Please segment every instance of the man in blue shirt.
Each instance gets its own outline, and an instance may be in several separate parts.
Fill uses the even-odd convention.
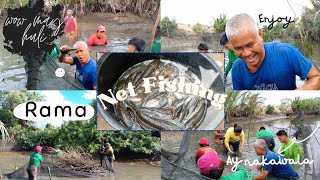
[[[68,49],[67,45],[64,45],[60,47],[62,53],[59,57],[59,62],[68,63],[66,64],[76,65],[76,68],[75,79],[83,85],[85,89],[89,90],[93,90],[96,89],[97,85],[97,75],[96,70],[97,66],[96,61],[90,58],[90,52],[86,42],[82,41],[79,41],[74,44],[74,47],[76,56],[72,56],[66,57],[65,55],[67,51],[68,53]]]
[[[246,14],[238,14],[233,17],[227,22],[226,31],[227,36],[233,47],[234,51],[238,58],[233,65],[232,72],[233,90],[291,90],[295,89],[304,90],[315,90],[320,89],[320,72],[298,51],[293,47],[287,44],[277,42],[263,43],[262,34],[262,29],[258,29],[252,17]],[[307,82],[302,86],[298,88],[296,86],[296,74],[303,80],[307,80]]]
[[[263,162],[263,166],[259,166],[258,169],[262,168],[261,173],[259,176],[254,177],[254,180],[265,180],[268,174],[270,173],[274,176],[279,180],[298,180],[299,176],[298,175],[288,163],[288,160],[286,164],[285,162],[286,160],[280,156],[273,152],[268,149],[268,146],[264,139],[259,139],[255,141],[254,146],[255,151],[258,156],[262,155],[264,160]]]

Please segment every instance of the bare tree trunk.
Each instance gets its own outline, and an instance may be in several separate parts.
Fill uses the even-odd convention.
[[[85,4],[84,0],[80,0],[80,14],[83,15],[84,15],[84,12]]]

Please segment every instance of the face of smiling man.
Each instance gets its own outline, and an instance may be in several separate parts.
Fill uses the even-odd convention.
[[[236,35],[230,37],[229,40],[233,47],[234,51],[235,54],[246,62],[248,67],[251,72],[255,72],[262,63],[264,59],[265,55],[265,50],[263,44],[262,34],[262,30],[260,28],[258,32],[248,31],[241,32]]]

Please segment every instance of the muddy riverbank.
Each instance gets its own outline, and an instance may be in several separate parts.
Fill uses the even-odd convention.
[[[126,179],[137,179],[135,180],[141,179],[145,180],[150,179],[160,179],[160,167],[159,163],[148,164],[143,161],[130,161],[132,162],[124,161],[120,161],[120,162],[116,160],[114,163],[114,168],[116,172],[115,174],[108,174],[103,177],[98,178],[102,180]],[[29,157],[30,152],[0,152],[0,169],[3,174],[8,174],[13,172],[28,163]],[[48,173],[43,171],[42,176],[41,173],[39,179],[49,179]],[[52,179],[62,179],[66,180],[71,179],[75,178],[57,177],[52,177]],[[79,179],[91,179],[89,178],[76,178]],[[27,179],[27,175],[25,171],[25,179]],[[94,161],[99,164],[98,160]],[[92,178],[95,179],[97,178]]]

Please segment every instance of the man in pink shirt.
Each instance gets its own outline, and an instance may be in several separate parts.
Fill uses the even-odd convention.
[[[108,40],[106,34],[105,36],[106,29],[103,25],[99,25],[97,28],[97,32],[95,34],[91,35],[87,42],[88,46],[102,46],[106,44],[108,44]]]

